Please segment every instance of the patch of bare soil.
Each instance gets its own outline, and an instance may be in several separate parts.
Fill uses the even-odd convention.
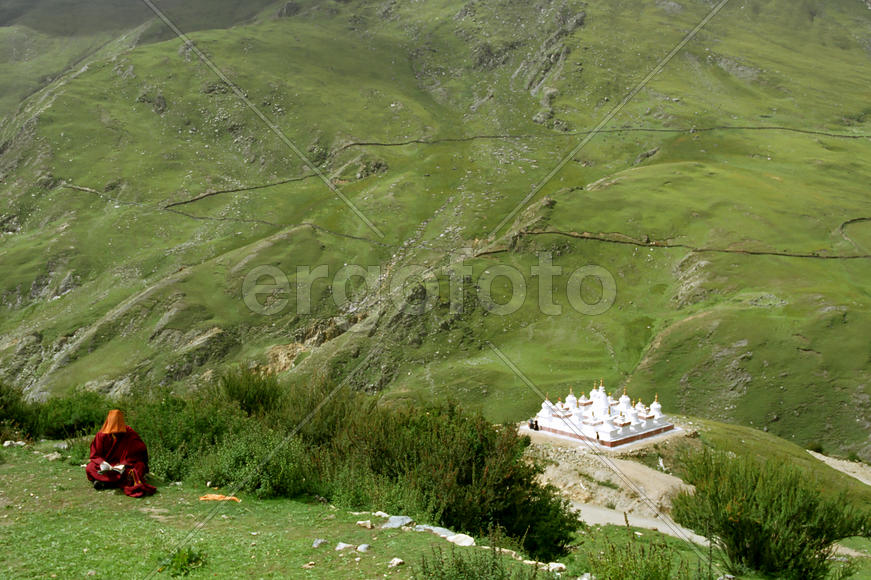
[[[871,466],[860,462],[856,462],[840,459],[830,457],[823,454],[808,450],[808,452],[817,459],[825,463],[831,467],[856,479],[867,485],[871,486]]]

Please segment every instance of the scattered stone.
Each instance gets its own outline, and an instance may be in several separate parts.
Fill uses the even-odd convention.
[[[394,558],[388,563],[388,567],[391,568],[406,564],[403,560],[399,558]]]
[[[475,546],[475,541],[472,537],[465,534],[456,534],[451,536],[447,537],[447,541],[456,545],[463,547]]]
[[[327,542],[327,540],[320,538],[316,538],[318,539],[315,539],[312,545],[313,548],[317,548]]]
[[[566,569],[566,565],[558,562],[552,562],[547,564],[547,572],[564,572]]]
[[[312,569],[314,568],[316,564],[314,561],[310,561],[302,566],[302,568],[307,569]]]
[[[494,550],[498,553],[509,555],[511,557],[516,560],[520,559],[518,556],[516,551],[505,548],[495,547]]]
[[[63,456],[58,452],[52,452],[52,453],[44,455],[43,458],[49,461],[54,461],[62,459]]]
[[[369,544],[360,544],[356,549],[356,551],[361,553],[365,553],[369,551],[371,547]]]
[[[16,441],[8,440],[3,442],[3,447],[20,446],[24,446],[26,445],[25,441]]]
[[[62,450],[67,450],[69,446],[67,442],[65,441],[61,441],[63,442],[56,443],[54,446],[55,449]]]
[[[391,517],[386,513],[382,511],[377,511],[372,514],[373,515],[377,517],[387,518]]]
[[[367,529],[373,529],[373,525],[371,521],[369,520],[362,520],[356,522],[356,525]]]
[[[456,534],[448,529],[441,527],[429,525],[418,525],[414,527],[414,531],[420,532],[424,532],[424,531],[432,533],[442,538],[447,538]]]
[[[389,520],[380,527],[383,529],[394,529],[403,527],[413,523],[413,519],[407,516],[389,516]]]
[[[354,549],[355,545],[342,542],[339,542],[336,547],[334,551],[342,551],[348,549]]]
[[[659,151],[659,147],[652,148],[654,149],[643,152],[637,156],[634,162],[634,165],[637,165],[650,158],[654,156]]]
[[[283,7],[278,10],[277,17],[282,18],[291,17],[299,13],[301,9],[301,7],[297,2],[291,1],[286,3]]]

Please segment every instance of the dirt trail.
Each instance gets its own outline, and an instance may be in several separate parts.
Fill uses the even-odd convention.
[[[854,462],[846,460],[830,457],[823,454],[808,450],[809,454],[833,468],[854,478],[867,485],[871,486],[871,466],[858,462]]]
[[[627,520],[630,526],[657,531],[683,540],[687,540],[702,546],[707,546],[707,540],[694,532],[677,524],[669,517],[664,515],[659,517],[647,517],[611,509],[593,504],[583,504],[572,501],[572,507],[580,513],[580,518],[589,525],[624,525]]]
[[[687,244],[653,240],[639,240],[618,232],[612,233],[569,232],[557,230],[549,230],[533,231],[525,230],[518,233],[519,236],[530,235],[554,235],[601,242],[654,248],[675,249],[682,249],[697,253],[709,253],[734,254],[752,256],[769,256],[791,258],[827,260],[848,260],[871,259],[871,255],[867,254],[840,255],[832,254],[793,252],[785,252],[770,250],[748,250],[724,248],[697,247]]]

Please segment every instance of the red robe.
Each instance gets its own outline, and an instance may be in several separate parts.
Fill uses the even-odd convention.
[[[110,434],[98,432],[90,446],[90,461],[85,469],[89,481],[101,481],[109,487],[121,487],[125,494],[132,497],[140,497],[153,494],[157,489],[144,482],[145,476],[148,472],[148,454],[146,446],[138,434],[127,425],[126,433]],[[120,464],[126,465],[123,475],[113,470],[107,473],[100,473],[100,464],[104,461],[113,466]]]

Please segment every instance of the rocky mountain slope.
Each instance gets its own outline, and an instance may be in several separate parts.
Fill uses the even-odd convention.
[[[583,390],[596,378],[648,401],[658,392],[667,410],[749,425],[804,443],[871,458],[871,353],[867,342],[871,272],[871,122],[871,11],[860,0],[729,3],[624,105],[628,95],[714,7],[704,0],[614,2],[441,0],[424,3],[304,0],[274,4],[225,2],[218,8],[170,2],[160,4],[224,78],[142,7],[106,0],[106,24],[68,18],[73,2],[10,3],[0,14],[0,41],[7,47],[0,77],[16,79],[3,89],[0,142],[0,377],[39,397],[81,386],[116,392],[158,382],[191,388],[209,381],[229,362],[253,362],[300,380],[323,374],[392,399],[453,397],[481,407],[495,421],[523,419],[539,405],[538,397],[493,351],[491,343],[540,388],[553,394]],[[563,270],[543,287],[542,259]],[[431,283],[415,284],[414,269],[428,269]],[[42,9],[58,23],[40,28]],[[613,112],[601,132],[589,132]]]

